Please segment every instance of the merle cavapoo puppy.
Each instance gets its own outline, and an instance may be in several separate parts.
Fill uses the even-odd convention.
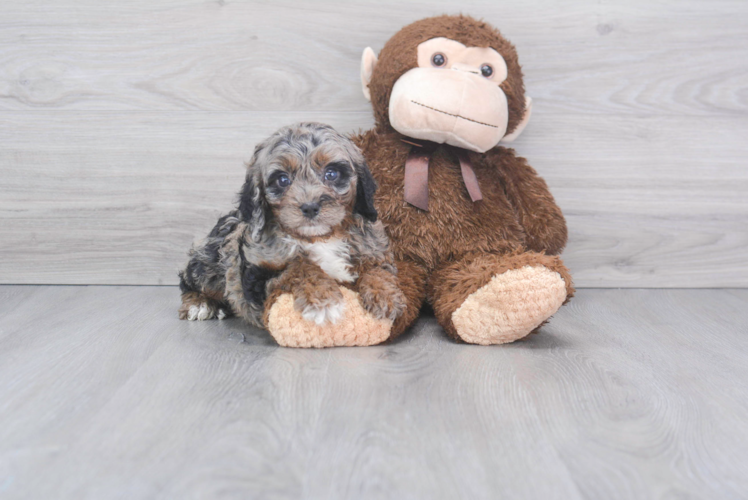
[[[237,209],[220,218],[206,239],[190,251],[190,260],[180,275],[182,302],[179,312],[180,319],[203,320],[235,314],[256,326],[265,327],[269,307],[281,293],[292,293],[296,307],[305,319],[321,324],[338,321],[343,311],[343,298],[339,286],[346,286],[358,292],[363,307],[377,318],[395,319],[404,310],[404,297],[397,284],[396,271],[385,233],[373,204],[376,185],[359,150],[350,140],[327,125],[316,123],[302,123],[282,128],[256,147],[248,168]]]

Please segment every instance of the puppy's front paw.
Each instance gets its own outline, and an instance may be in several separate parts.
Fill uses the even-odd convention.
[[[337,284],[332,280],[310,280],[294,291],[295,300],[294,303],[296,310],[300,311],[304,319],[308,321],[312,321],[318,325],[321,325],[327,322],[335,324],[342,316],[345,308],[343,300],[343,296]]]
[[[321,325],[327,322],[334,324],[342,317],[345,308],[345,304],[341,301],[340,303],[328,305],[328,306],[320,308],[315,306],[307,305],[302,311],[302,317],[308,321],[312,321],[318,325]]]
[[[388,273],[372,273],[363,276],[359,284],[359,295],[362,306],[377,319],[388,319],[393,321],[402,314],[405,309],[406,304],[406,300],[404,295],[395,282],[394,277]]]

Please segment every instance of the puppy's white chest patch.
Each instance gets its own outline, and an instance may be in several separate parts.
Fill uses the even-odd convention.
[[[336,238],[323,241],[302,244],[304,250],[308,252],[310,259],[331,277],[336,280],[342,282],[353,282],[358,276],[351,271],[350,252],[350,248],[346,242]]]

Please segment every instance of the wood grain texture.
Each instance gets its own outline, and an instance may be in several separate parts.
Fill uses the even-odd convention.
[[[115,4],[75,0],[51,3],[40,0],[2,6],[2,31],[0,35],[0,106],[6,109],[38,109],[243,110],[368,111],[368,104],[360,97],[359,60],[364,46],[380,50],[385,41],[402,26],[426,16],[462,12],[483,18],[499,27],[518,47],[525,70],[528,90],[538,105],[563,112],[622,113],[734,114],[747,112],[748,59],[747,6],[736,0],[660,2],[638,0],[625,2],[561,1],[534,0],[507,5],[491,1],[475,0],[459,4],[445,0],[415,1],[320,1],[313,4],[295,1],[133,1]]]
[[[229,208],[242,179],[242,166],[256,142],[281,125],[300,120],[322,120],[348,132],[372,126],[371,110],[361,95],[357,72],[361,50],[369,44],[377,50],[402,25],[428,15],[454,11],[454,2],[240,2],[134,1],[110,5],[90,0],[34,1],[0,6],[0,256],[0,283],[173,284],[190,242],[204,234],[221,212]],[[545,177],[569,221],[570,242],[564,256],[580,287],[748,287],[748,196],[748,146],[745,141],[748,125],[748,3],[735,1],[631,2],[609,3],[575,0],[556,2],[536,0],[509,5],[483,0],[460,4],[460,10],[493,22],[518,46],[529,92],[535,100],[534,118],[515,148]]]
[[[0,254],[0,277],[5,283],[175,284],[177,268],[184,263],[191,242],[206,235],[221,213],[229,210],[243,181],[243,162],[248,159],[255,143],[282,124],[304,119],[327,121],[342,130],[352,131],[372,118],[364,113],[224,113],[180,112],[177,116],[153,112],[68,113],[63,118],[56,112],[36,112],[32,115],[5,112],[9,127],[0,133],[0,142],[10,145],[0,152],[0,161],[5,167],[0,183]],[[579,286],[690,287],[745,286],[748,281],[747,235],[745,224],[748,213],[748,170],[733,161],[738,156],[748,157],[748,122],[732,117],[689,118],[663,117],[638,119],[592,115],[544,115],[543,111],[515,147],[545,176],[568,220],[571,240],[564,256]],[[71,124],[71,114],[75,123],[85,120],[86,133]],[[702,134],[695,127],[706,122],[712,126]],[[703,166],[703,155],[711,155],[711,165]]]
[[[356,498],[520,498],[565,499],[744,498],[748,487],[748,431],[744,425],[748,410],[748,310],[747,290],[583,290],[538,334],[512,345],[485,347],[455,344],[427,314],[403,337],[387,347],[296,350],[277,347],[265,332],[243,326],[237,319],[194,323],[177,321],[178,290],[172,287],[0,287],[0,494],[4,498]]]

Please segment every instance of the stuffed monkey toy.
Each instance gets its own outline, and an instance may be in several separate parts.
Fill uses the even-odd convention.
[[[568,241],[565,220],[545,182],[525,160],[501,144],[515,139],[529,122],[532,100],[524,95],[522,74],[515,48],[492,26],[467,16],[442,16],[420,20],[401,29],[387,42],[378,57],[369,47],[363,53],[361,72],[364,96],[372,102],[376,127],[355,137],[379,187],[374,199],[387,233],[396,262],[398,283],[407,300],[404,313],[392,324],[388,339],[398,336],[414,322],[424,301],[432,306],[438,321],[450,336],[463,342],[486,345],[511,342],[523,338],[543,325],[574,293],[571,277],[558,255]],[[379,343],[381,336],[358,344]]]

